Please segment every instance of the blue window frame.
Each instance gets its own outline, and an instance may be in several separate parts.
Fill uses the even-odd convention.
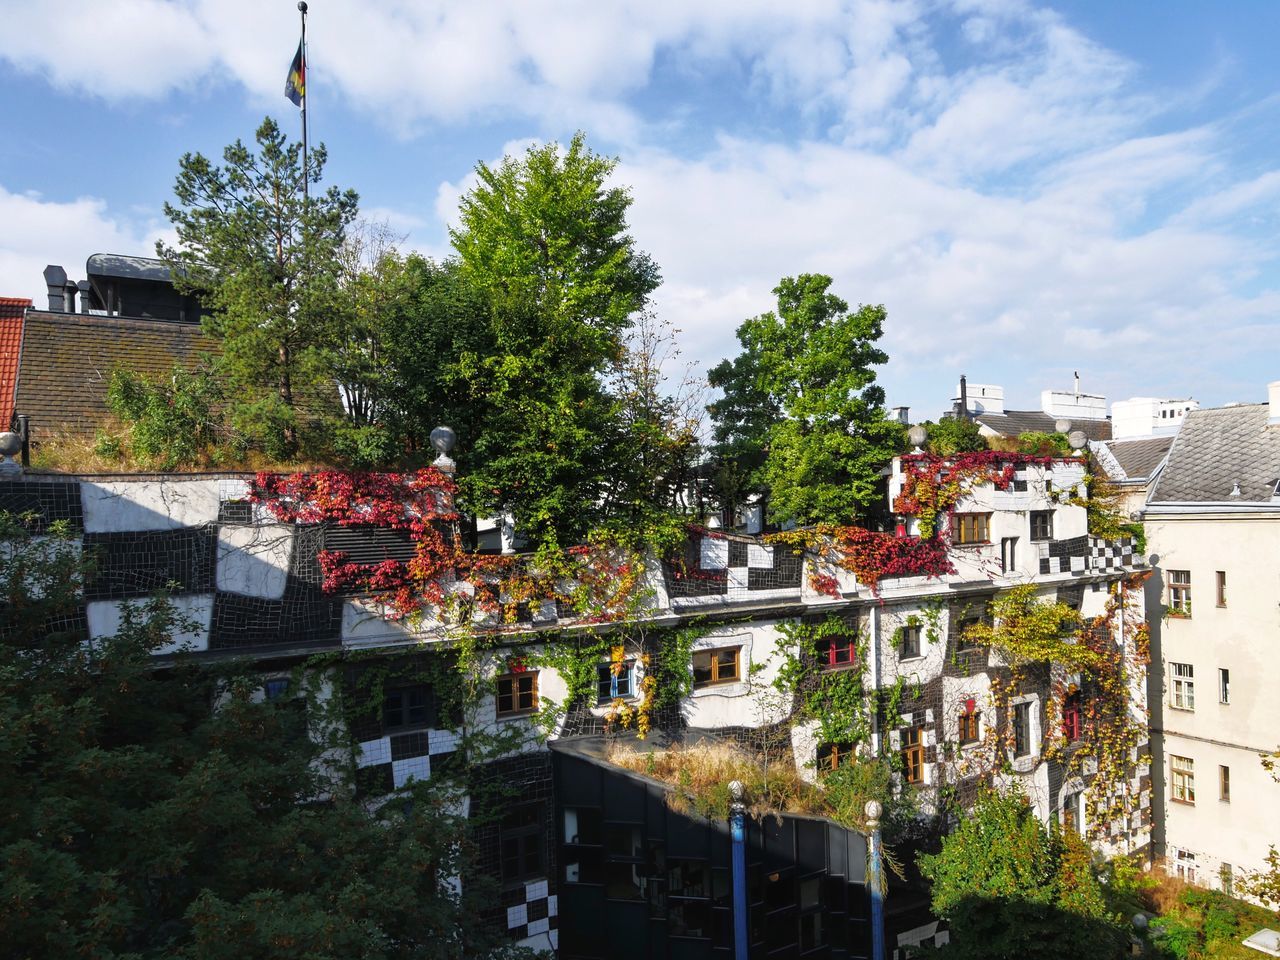
[[[618,698],[628,698],[634,695],[634,660],[625,660],[620,666],[619,670],[615,675],[612,663],[597,665],[597,703],[604,704]]]

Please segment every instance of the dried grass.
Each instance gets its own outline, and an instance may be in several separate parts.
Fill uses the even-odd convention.
[[[694,812],[710,818],[723,819],[728,817],[732,800],[729,790],[729,783],[736,779],[746,787],[747,812],[756,819],[787,813],[826,815],[830,813],[823,791],[802,778],[792,764],[784,762],[772,764],[767,769],[751,756],[727,744],[704,744],[661,751],[640,753],[626,747],[612,747],[608,759],[616,765],[661,781],[675,788],[667,794],[668,807],[680,813]]]

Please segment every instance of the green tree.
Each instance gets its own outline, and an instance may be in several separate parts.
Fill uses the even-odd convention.
[[[722,397],[707,406],[713,422],[714,490],[722,505],[731,515],[748,497],[754,495],[767,496],[769,487],[764,468],[768,458],[770,431],[783,415],[781,400],[771,389],[760,352],[745,350],[735,358],[723,360],[708,372],[708,386],[722,391]]]
[[[463,482],[468,501],[479,511],[513,510],[520,530],[535,543],[576,542],[601,516],[614,469],[625,452],[616,449],[618,404],[603,380],[623,355],[625,335],[659,283],[658,269],[627,233],[628,190],[607,184],[617,162],[591,152],[579,132],[563,150],[555,143],[531,147],[521,159],[507,157],[496,167],[477,165],[478,184],[461,200],[458,227],[450,231],[463,278],[485,297],[491,312],[485,353],[453,356],[460,373],[468,379],[470,396],[481,398],[485,414]]]
[[[742,474],[749,483],[764,480],[775,519],[806,524],[821,522],[851,522],[881,496],[879,475],[889,459],[903,447],[903,427],[885,416],[883,389],[876,384],[875,365],[886,363],[887,355],[877,347],[885,317],[883,306],[862,306],[851,313],[847,303],[829,292],[831,277],[808,274],[782,280],[776,289],[777,310],[747,320],[737,330],[742,354],[712,370],[712,382],[725,390],[726,401],[711,409],[717,420],[717,440],[741,454]],[[763,467],[750,469],[763,456]],[[769,424],[770,415],[778,413],[782,416]]]
[[[230,416],[237,433],[264,446],[270,455],[283,458],[298,454],[303,429],[320,414],[336,417],[339,412],[325,348],[332,343],[341,269],[340,256],[347,228],[357,213],[357,194],[334,187],[319,191],[327,154],[322,144],[311,151],[305,179],[313,189],[309,198],[305,195],[300,143],[290,142],[270,117],[256,131],[256,151],[238,140],[224,150],[222,166],[197,153],[183,155],[175,185],[176,204],[165,204],[165,212],[177,231],[178,246],[157,243],[158,254],[171,263],[176,283],[199,293],[210,310],[204,322],[208,332],[222,343],[221,371],[231,384]]]
[[[930,421],[923,424],[928,433],[927,448],[930,453],[940,456],[948,456],[960,453],[980,451],[987,449],[986,439],[982,436],[979,425],[975,420],[965,417],[944,416],[936,423]]]
[[[0,513],[0,868],[0,933],[10,956],[206,960],[270,958],[466,958],[507,952],[478,919],[494,892],[469,872],[465,822],[447,812],[451,796],[443,784],[418,784],[407,799],[372,811],[352,792],[352,766],[345,731],[324,708],[342,698],[323,696],[325,671],[296,672],[293,699],[266,700],[260,678],[244,668],[214,669],[183,660],[157,671],[151,654],[186,626],[163,597],[128,608],[118,635],[86,644],[74,625],[82,587],[89,570],[62,525],[35,540],[16,518]],[[461,894],[446,881],[455,875],[465,878]]]
[[[943,843],[940,853],[919,857],[920,871],[931,884],[933,912],[950,922],[952,940],[943,952],[948,956],[989,960],[1034,956],[1051,958],[1122,957],[1127,949],[1127,931],[1108,912],[1102,888],[1093,869],[1089,849],[1079,835],[1042,824],[1023,794],[986,792]]]

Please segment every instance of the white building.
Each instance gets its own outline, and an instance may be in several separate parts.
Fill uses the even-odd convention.
[[[1174,872],[1209,886],[1229,888],[1240,872],[1261,870],[1269,845],[1280,842],[1280,788],[1260,766],[1259,753],[1275,750],[1280,740],[1280,484],[1280,382],[1269,384],[1269,403],[1189,411],[1144,510],[1149,549],[1158,567],[1149,592],[1153,648],[1152,732],[1155,761],[1164,773],[1155,783],[1163,810],[1163,832],[1155,841]]]
[[[1166,399],[1147,397],[1137,397],[1112,403],[1111,414],[1113,439],[1120,440],[1158,436],[1171,436],[1176,434],[1187,413],[1200,407],[1199,402],[1191,398],[1179,399]]]

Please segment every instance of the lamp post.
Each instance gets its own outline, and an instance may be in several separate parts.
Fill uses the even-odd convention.
[[[885,960],[884,903],[884,880],[881,850],[880,819],[883,811],[881,803],[875,800],[868,800],[865,807],[868,847],[867,881],[870,893],[872,946],[871,960]]]
[[[733,915],[735,960],[748,960],[749,954],[748,913],[745,844],[745,787],[739,780],[734,780],[728,785],[732,799],[730,817],[732,851]]]

